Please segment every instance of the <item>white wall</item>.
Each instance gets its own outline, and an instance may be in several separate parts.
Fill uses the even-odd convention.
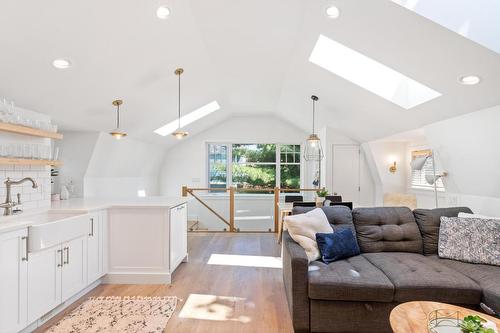
[[[374,141],[369,143],[369,145],[382,186],[382,193],[406,193],[408,176],[407,171],[407,164],[408,162],[406,157],[407,151],[407,142]],[[388,170],[395,160],[397,166],[397,170],[394,174]]]
[[[449,175],[443,180],[447,191],[438,194],[439,207],[456,206],[468,206],[477,213],[488,215],[500,216],[500,151],[497,146],[500,141],[500,105],[432,124],[426,126],[413,133],[403,133],[397,136],[398,142],[390,142],[391,138],[374,143],[369,143],[371,152],[377,161],[377,172],[380,177],[385,193],[386,188],[401,190],[405,188],[407,192],[414,193],[417,197],[417,206],[424,208],[431,208],[435,207],[434,198],[434,192],[430,190],[416,190],[409,188],[409,164],[412,150],[433,149],[435,153],[436,163],[439,169],[447,171]],[[401,177],[391,178],[387,171],[389,164],[386,158],[393,151],[399,151],[406,144],[406,156],[405,167],[398,168],[398,173],[401,169]],[[408,141],[402,142],[406,136]],[[402,177],[405,169],[406,176]]]
[[[59,192],[61,188],[61,184],[66,185],[71,181],[73,184],[74,191],[71,195],[75,197],[83,197],[84,191],[84,178],[98,138],[100,134],[97,132],[65,131],[64,133],[64,139],[56,143],[56,145],[60,150],[60,158],[64,164],[59,169],[59,175],[56,179],[54,188],[56,192]]]
[[[153,144],[146,143],[127,137],[121,140],[117,140],[106,133],[99,133],[93,152],[88,164],[84,179],[84,197],[136,197],[139,191],[145,191],[147,196],[154,196],[160,194],[159,180],[160,176],[159,172],[164,155],[164,150],[162,146]]]

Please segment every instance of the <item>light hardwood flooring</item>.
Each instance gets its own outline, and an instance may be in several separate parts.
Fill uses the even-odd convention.
[[[156,296],[173,295],[180,299],[175,312],[167,326],[165,332],[178,332],[182,333],[195,332],[215,332],[219,333],[230,332],[260,333],[271,332],[293,332],[282,280],[282,270],[278,268],[248,267],[229,265],[211,265],[207,264],[211,254],[249,255],[254,256],[279,257],[280,249],[276,242],[276,234],[258,233],[201,233],[195,232],[188,235],[189,262],[181,264],[173,275],[172,285],[100,285],[76,302],[65,311],[49,321],[35,332],[43,332],[66,314],[91,296]]]

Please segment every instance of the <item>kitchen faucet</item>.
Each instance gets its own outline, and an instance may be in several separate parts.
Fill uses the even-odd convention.
[[[4,203],[0,204],[0,208],[4,208],[4,216],[12,215],[13,213],[13,208],[21,204],[20,195],[19,193],[17,197],[18,201],[17,202],[13,202],[11,196],[11,189],[12,185],[19,185],[27,181],[31,181],[32,185],[34,189],[38,187],[36,181],[29,177],[27,177],[17,181],[14,181],[9,178],[4,182],[6,186],[6,198]]]

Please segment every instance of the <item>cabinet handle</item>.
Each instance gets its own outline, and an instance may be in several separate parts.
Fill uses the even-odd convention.
[[[93,237],[94,235],[94,218],[90,218],[91,224],[91,233],[90,231],[89,236]]]
[[[25,241],[25,255],[26,256],[22,257],[22,261],[28,261],[28,238],[27,236],[23,236],[21,239]]]
[[[61,250],[57,250],[57,253],[60,254],[60,263],[57,264],[57,267],[62,267],[63,265],[63,251]]]
[[[65,247],[64,246],[63,251],[66,251],[66,261],[63,261],[63,265],[65,264],[69,264],[69,247]]]

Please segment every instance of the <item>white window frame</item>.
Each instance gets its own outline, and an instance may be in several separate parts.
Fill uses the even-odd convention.
[[[206,172],[205,172],[207,188],[210,188],[210,165],[209,156],[210,152],[209,145],[226,145],[227,156],[226,161],[226,182],[227,186],[232,186],[233,182],[232,178],[233,174],[233,160],[232,148],[233,144],[272,144],[276,145],[276,160],[274,163],[268,162],[251,163],[251,164],[266,165],[275,165],[276,171],[275,186],[280,187],[281,183],[281,173],[280,166],[282,165],[281,160],[281,146],[286,145],[296,145],[300,146],[300,163],[282,163],[285,164],[300,165],[300,187],[303,187],[304,177],[304,166],[302,158],[303,152],[303,147],[301,143],[284,143],[262,142],[251,143],[229,142],[215,142],[211,141],[206,143],[206,151],[205,155],[206,165]],[[267,194],[251,194],[254,195],[269,195]],[[215,191],[211,193],[216,193]]]
[[[434,191],[434,185],[431,185],[426,182],[425,177],[426,174],[433,174],[433,168],[432,164],[433,160],[431,157],[427,159],[427,160],[422,170],[412,170],[410,167],[409,180],[409,186],[411,190],[415,190]],[[417,157],[422,156],[428,156],[434,153],[429,149],[423,149],[421,150],[412,150],[410,156],[411,160]],[[441,178],[436,181],[436,190],[439,192],[445,192],[446,190],[445,186]],[[436,165],[436,174],[441,174],[437,167],[437,163],[434,158],[434,162]],[[417,183],[416,177],[420,178]]]

